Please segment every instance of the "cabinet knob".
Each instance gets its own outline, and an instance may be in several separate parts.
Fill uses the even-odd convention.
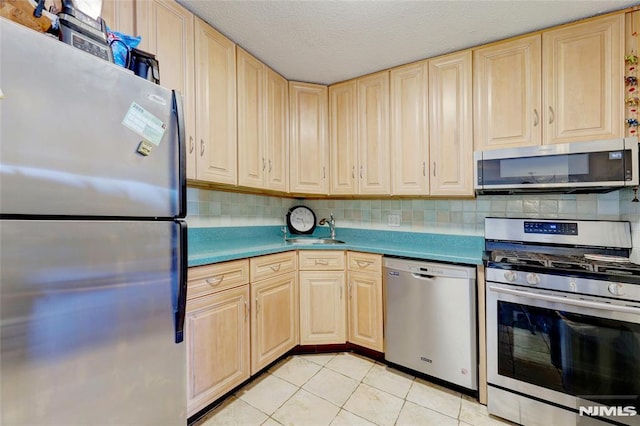
[[[552,124],[555,118],[555,114],[553,109],[550,105],[549,108],[549,124]]]
[[[194,141],[193,136],[190,136],[190,146],[189,153],[193,153],[194,149],[195,149],[195,145]]]
[[[205,140],[201,139],[200,144],[200,155],[202,156],[204,155],[205,145],[204,141]]]
[[[534,120],[533,125],[534,127],[538,126],[539,122],[539,117],[537,109],[535,109],[533,110],[534,116]]]

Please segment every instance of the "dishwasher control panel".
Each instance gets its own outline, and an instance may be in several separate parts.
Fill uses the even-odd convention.
[[[469,266],[451,265],[443,263],[437,263],[408,259],[394,258],[384,257],[384,267],[387,268],[389,276],[400,276],[394,272],[400,271],[408,272],[416,275],[440,277],[461,278],[471,279],[475,280],[476,276],[476,271],[475,267]]]

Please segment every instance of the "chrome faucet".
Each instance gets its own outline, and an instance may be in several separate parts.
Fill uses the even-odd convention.
[[[335,225],[335,220],[332,212],[330,215],[330,219],[323,218],[319,221],[318,225],[323,225],[328,224],[328,225],[330,229],[330,236],[331,240],[336,238]]]

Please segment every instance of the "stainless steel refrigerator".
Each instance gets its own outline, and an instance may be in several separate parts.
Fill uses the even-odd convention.
[[[179,220],[185,216],[185,180],[180,95],[145,80],[92,55],[4,19],[0,18],[0,415],[1,425],[186,425],[186,350],[182,338],[186,290],[186,226]]]

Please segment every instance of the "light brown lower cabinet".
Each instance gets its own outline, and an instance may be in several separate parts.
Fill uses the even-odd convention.
[[[328,250],[302,250],[298,253],[294,251],[197,267],[189,269],[186,318],[185,323],[187,354],[188,415],[192,416],[261,370],[299,344],[330,344],[350,342],[382,352],[383,348],[382,278],[381,273],[382,256],[374,254]]]
[[[251,374],[253,375],[298,344],[298,287],[296,259],[296,252],[285,253],[258,257],[250,259],[252,275],[251,280]],[[269,277],[254,282],[255,270],[259,276]],[[258,271],[271,270],[269,275]]]
[[[342,344],[346,342],[346,292],[345,251],[300,251],[299,256],[300,318],[300,345],[329,344]]]
[[[382,255],[354,252],[347,252],[348,278],[348,317],[349,331],[348,342],[381,352],[384,352],[383,335],[383,312],[382,279],[381,271],[382,265]]]
[[[194,414],[250,377],[249,360],[250,349],[248,304],[249,298],[249,284],[237,287],[193,299],[188,301],[185,325],[186,329],[188,388],[187,392],[188,398],[187,407],[189,416]]]

